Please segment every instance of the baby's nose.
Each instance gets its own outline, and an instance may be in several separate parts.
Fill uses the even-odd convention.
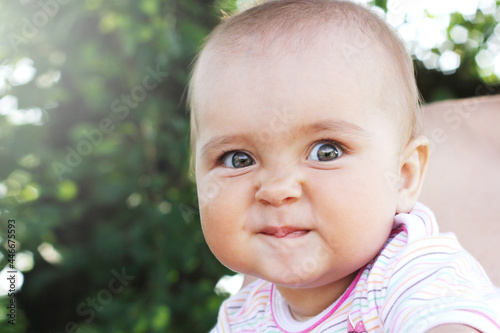
[[[291,168],[287,168],[289,169],[272,171],[265,170],[261,170],[261,174],[259,180],[258,188],[255,194],[255,199],[260,202],[269,205],[277,207],[286,204],[290,204],[298,200],[302,195],[302,183],[300,173]]]

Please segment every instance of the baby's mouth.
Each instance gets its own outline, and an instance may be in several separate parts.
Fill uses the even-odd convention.
[[[299,228],[292,227],[288,227],[284,226],[286,227],[267,227],[260,231],[260,233],[266,235],[278,238],[293,238],[300,237],[308,233],[310,230]]]

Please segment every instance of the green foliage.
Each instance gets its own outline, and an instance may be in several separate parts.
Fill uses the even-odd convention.
[[[43,1],[3,1],[0,15],[0,97],[9,96],[0,107],[0,222],[1,248],[0,269],[7,265],[6,232],[8,218],[16,220],[17,253],[33,257],[33,265],[17,263],[25,278],[22,290],[17,296],[18,303],[15,332],[62,332],[77,328],[84,332],[206,332],[213,326],[222,298],[214,293],[214,285],[227,270],[216,261],[205,244],[199,224],[194,186],[188,179],[188,119],[183,98],[188,76],[188,67],[202,40],[225,12],[232,13],[237,7],[238,0],[207,1],[135,0],[47,0]],[[462,56],[462,65],[453,76],[426,69],[420,61],[416,62],[420,88],[427,101],[492,93],[496,89],[482,83],[498,81],[495,76],[484,76],[478,71],[474,58],[479,50],[456,44],[453,49]],[[485,41],[492,34],[497,23],[490,14],[475,23],[457,14],[451,17],[450,29],[457,23],[471,31],[481,32]],[[0,331],[7,332],[13,328],[7,323],[3,304],[0,311]],[[386,9],[387,1],[376,1],[377,6]],[[6,102],[16,104],[7,112]],[[0,297],[1,305],[9,300]]]
[[[387,0],[375,0],[374,3],[374,5],[381,8],[386,11],[387,11]]]
[[[25,280],[18,299],[16,331],[37,332],[62,332],[75,326],[85,332],[203,332],[213,327],[221,298],[214,293],[213,288],[219,277],[228,272],[214,258],[205,244],[200,230],[193,185],[188,179],[187,145],[188,129],[187,115],[182,97],[187,80],[187,65],[194,55],[197,46],[217,21],[218,14],[210,3],[147,0],[111,1],[86,0],[82,1],[43,1],[48,7],[44,10],[38,2],[4,2],[0,14],[3,23],[0,49],[2,69],[14,68],[20,59],[32,59],[30,67],[36,69],[35,77],[27,83],[18,85],[8,80],[4,95],[16,96],[19,109],[40,108],[42,115],[39,124],[13,125],[7,115],[0,116],[0,179],[7,189],[0,211],[2,242],[8,219],[16,219],[18,252],[29,251],[34,255],[34,268],[23,273]],[[120,292],[113,292],[109,284],[122,269],[132,278]],[[51,244],[63,259],[59,262],[40,249],[42,244]],[[2,311],[0,331],[9,326]],[[2,247],[1,268],[7,263],[7,254]],[[184,215],[187,210],[193,212],[188,219]],[[2,305],[8,300],[0,297]]]

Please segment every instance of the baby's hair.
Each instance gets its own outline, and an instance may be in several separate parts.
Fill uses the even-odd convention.
[[[224,71],[224,60],[229,61],[240,53],[258,58],[270,54],[278,56],[312,47],[316,47],[331,33],[345,32],[349,37],[347,48],[339,51],[349,54],[366,46],[364,43],[376,40],[379,47],[386,55],[384,78],[387,85],[378,89],[383,92],[382,100],[393,109],[392,116],[403,122],[404,133],[402,139],[403,144],[420,135],[422,131],[422,116],[419,101],[419,95],[415,80],[412,60],[397,32],[375,13],[369,9],[349,1],[333,0],[268,0],[233,16],[226,16],[207,38],[201,51],[195,60],[188,88],[188,107],[191,113],[191,158],[193,168],[198,124],[196,118],[198,106],[197,97],[200,91],[206,92],[207,82],[199,79],[200,68],[209,64],[216,64],[216,71],[211,71],[210,80],[217,80],[217,71]],[[323,42],[325,50],[336,47]],[[364,51],[364,56],[370,57],[368,49]],[[353,33],[357,36],[352,39]]]

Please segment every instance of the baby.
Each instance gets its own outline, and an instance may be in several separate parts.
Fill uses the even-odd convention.
[[[212,32],[195,63],[189,89],[192,134],[191,141],[203,232],[209,247],[217,258],[230,269],[259,278],[223,303],[215,332],[500,332],[500,297],[477,261],[461,247],[453,234],[440,234],[433,213],[417,201],[429,159],[428,140],[422,136],[421,114],[411,59],[399,38],[383,20],[364,7],[346,1],[324,0],[274,0],[259,5],[227,19]]]

